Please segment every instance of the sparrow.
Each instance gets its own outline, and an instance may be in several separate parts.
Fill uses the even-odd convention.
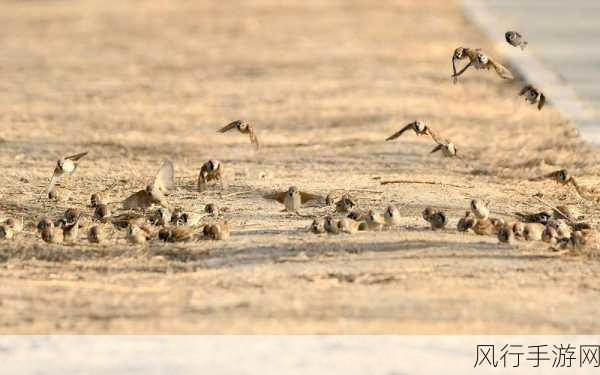
[[[552,217],[552,213],[547,211],[540,211],[542,212],[534,213],[530,214],[530,213],[515,212],[515,214],[522,222],[527,223],[538,223],[546,225]]]
[[[9,228],[14,232],[12,233],[18,233],[22,231],[24,227],[24,220],[22,216],[18,219],[16,219],[10,218],[6,219],[3,224],[4,225]]]
[[[157,210],[152,213],[149,219],[149,222],[154,225],[159,226],[164,226],[168,224],[171,220],[172,216],[172,214],[168,208],[160,207]]]
[[[540,91],[531,85],[525,85],[519,93],[519,97],[525,95],[525,100],[532,104],[532,105],[537,103],[538,107],[538,110],[541,110],[545,104],[546,98],[544,94]]]
[[[206,190],[206,187],[209,182],[214,181],[220,183],[221,189],[225,189],[226,185],[224,179],[224,168],[222,163],[216,160],[209,160],[202,165],[199,173],[197,182],[198,190],[202,192],[202,191]]]
[[[79,238],[79,223],[77,219],[76,221],[72,223],[64,224],[61,226],[63,233],[63,240],[66,242],[76,242]]]
[[[494,221],[488,218],[477,219],[472,229],[475,233],[479,235],[494,235],[498,233],[499,228],[504,226],[504,223]]]
[[[6,224],[2,224],[1,226],[0,224],[0,239],[10,239],[14,237],[14,231],[7,225]]]
[[[324,222],[323,220],[318,219],[314,219],[309,228],[309,231],[316,234],[320,234],[325,233]]]
[[[355,202],[349,194],[344,194],[340,199],[340,200],[336,202],[336,212],[342,213],[346,213],[356,206]]]
[[[189,213],[185,212],[180,208],[176,208],[173,212],[171,216],[170,223],[177,226],[183,225],[194,226],[200,223],[201,217],[199,214],[193,213]]]
[[[400,212],[396,206],[390,205],[386,208],[386,209],[384,213],[384,219],[387,226],[396,226],[400,224]]]
[[[220,212],[219,208],[216,204],[212,203],[210,203],[205,206],[204,210],[207,214],[215,216],[218,216]]]
[[[132,244],[145,244],[150,238],[149,233],[146,232],[136,225],[129,225],[127,229],[127,233],[126,237],[128,242]]]
[[[143,214],[135,212],[126,212],[110,217],[111,224],[118,228],[122,229],[127,228],[131,226],[141,226],[145,224],[147,220]]]
[[[480,200],[474,199],[473,199],[470,204],[470,208],[472,213],[474,214],[477,219],[487,219],[489,216],[489,210],[484,202]]]
[[[57,223],[58,226],[62,226],[69,225],[79,220],[81,216],[81,212],[76,208],[68,208],[58,220]]]
[[[178,226],[174,227],[169,227],[161,228],[158,234],[159,239],[165,242],[184,242],[193,239],[193,232],[192,228],[188,227],[183,227]]]
[[[230,236],[230,231],[229,224],[225,221],[219,221],[212,224],[208,224],[204,226],[203,231],[204,236],[209,239],[216,240],[227,240]]]
[[[272,199],[284,204],[285,208],[283,211],[296,212],[300,209],[301,205],[307,202],[314,200],[318,200],[323,199],[321,196],[309,193],[302,192],[298,190],[296,186],[290,186],[288,190],[284,192],[275,192],[264,196],[265,199]]]
[[[327,233],[334,234],[338,234],[340,230],[339,231],[338,221],[334,219],[330,216],[326,216],[324,220],[324,228]]]
[[[523,239],[524,237],[525,228],[525,224],[521,222],[518,221],[514,223],[513,224],[511,227],[516,239]]]
[[[95,225],[91,227],[90,227],[88,231],[87,237],[89,242],[92,243],[99,243],[103,242],[105,237],[104,235],[104,231],[101,226]]]
[[[367,226],[369,230],[381,231],[385,225],[385,219],[382,214],[373,210],[369,210],[368,215],[367,213],[366,220]]]
[[[131,195],[122,202],[123,209],[145,209],[151,207],[154,203],[164,207],[168,207],[168,203],[166,201],[166,197],[175,186],[174,175],[174,167],[172,162],[167,160],[161,166],[159,170],[151,182],[147,185],[145,189],[139,191]]]
[[[259,143],[255,127],[249,123],[245,121],[241,120],[237,120],[230,123],[224,127],[217,131],[221,133],[224,133],[235,128],[242,134],[248,134],[251,142],[259,150]]]
[[[62,187],[59,183],[55,183],[49,190],[47,194],[48,199],[52,201],[61,202],[63,202],[68,201],[72,193],[71,191],[66,188]]]
[[[564,220],[560,219],[556,220],[550,220],[546,225],[546,227],[550,227],[555,229],[556,233],[559,238],[565,238],[570,237],[572,233],[572,229],[570,225]]]
[[[582,189],[576,181],[574,177],[570,175],[570,173],[565,169],[561,169],[542,176],[536,177],[529,180],[532,181],[538,181],[546,179],[552,179],[557,183],[564,186],[570,184],[576,189],[577,193],[581,195]]]
[[[507,243],[511,244],[515,242],[515,235],[511,227],[506,225],[501,227],[498,231],[497,236],[499,242],[503,243]]]
[[[545,227],[545,226],[539,223],[526,223],[524,229],[523,234],[524,238],[528,241],[540,241],[542,238],[542,233]]]
[[[63,239],[63,233],[61,229],[60,228],[56,228],[53,226],[49,226],[42,229],[40,233],[42,240],[48,243],[61,243]]]
[[[361,223],[351,219],[345,217],[345,218],[340,219],[337,224],[340,232],[349,234],[353,234],[360,230],[364,230],[366,228],[361,229]]]
[[[492,67],[501,78],[511,80],[514,78],[508,69],[498,63],[481,51],[481,49],[475,49],[459,47],[454,51],[452,59],[453,69],[454,74],[452,75],[455,84],[457,81],[457,77],[464,73],[468,68],[472,66],[476,69],[484,69],[488,70]],[[456,73],[456,62],[466,58],[469,58],[469,63],[460,71]]]
[[[368,214],[362,211],[354,210],[353,211],[349,213],[346,217],[347,217],[356,221],[366,221]]]
[[[331,206],[331,205],[335,204],[335,192],[330,192],[327,196],[326,195],[325,202],[327,206]]]
[[[46,217],[42,217],[39,221],[36,227],[39,233],[40,232],[41,233],[44,229],[48,228],[52,228],[54,227],[54,223],[49,219]]]
[[[430,136],[435,139],[436,137],[431,129],[422,121],[417,120],[408,124],[395,133],[385,139],[388,141],[393,140],[399,137],[405,132],[410,129],[414,131],[417,136],[424,136],[422,135]]]
[[[422,216],[425,220],[429,222],[432,230],[438,230],[443,229],[446,225],[448,221],[446,214],[444,212],[435,210],[431,207],[426,207],[422,212]]]
[[[460,232],[466,232],[470,229],[472,229],[475,224],[475,219],[471,211],[466,211],[464,217],[460,218],[457,224],[457,230]]]
[[[455,146],[452,142],[448,142],[447,140],[441,141],[437,141],[436,139],[437,146],[429,153],[431,154],[435,153],[441,150],[444,157],[458,157],[457,152],[457,150]]]
[[[108,202],[106,201],[103,193],[92,193],[90,197],[90,205],[93,209],[94,208],[102,204],[107,204]]]
[[[507,31],[505,34],[505,38],[508,44],[509,44],[515,47],[520,47],[522,51],[526,47],[528,43],[519,32],[513,31]]]
[[[87,152],[77,154],[73,155],[62,158],[57,161],[54,171],[49,184],[48,193],[52,191],[55,185],[64,175],[71,176],[76,170],[78,166],[78,161],[82,158],[87,155]]]
[[[541,240],[545,242],[551,243],[555,243],[558,241],[559,237],[557,232],[555,228],[551,226],[547,225],[544,229],[541,236]]]
[[[105,222],[111,215],[111,211],[109,207],[107,205],[103,204],[98,204],[100,205],[97,205],[94,211],[93,218],[93,220]]]

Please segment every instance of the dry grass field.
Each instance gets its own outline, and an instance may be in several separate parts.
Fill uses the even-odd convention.
[[[594,245],[581,254],[555,253],[543,242],[500,246],[495,238],[456,232],[455,225],[473,197],[490,200],[492,212],[500,216],[545,208],[531,196],[540,191],[549,202],[575,206],[595,225],[600,219],[594,204],[549,181],[531,182],[526,179],[566,166],[587,187],[597,183],[599,152],[579,139],[576,129],[550,105],[540,112],[516,96],[521,86],[500,80],[493,72],[467,72],[457,85],[452,85],[450,55],[457,46],[479,46],[492,52],[491,45],[464,18],[459,2],[392,0],[374,2],[354,0],[284,2],[273,0],[238,1],[148,0],[113,2],[94,0],[4,1],[0,14],[4,32],[0,36],[0,98],[1,144],[0,209],[3,216],[25,215],[26,231],[0,244],[0,333],[600,333],[600,266]],[[108,244],[92,245],[83,238],[74,245],[49,245],[41,241],[34,227],[40,216],[58,217],[67,207],[79,207],[90,217],[89,195],[116,183],[110,195],[115,203],[144,186],[165,158],[175,162],[177,189],[168,202],[198,213],[211,201],[228,210],[224,215],[233,227],[230,240],[134,246],[125,243],[125,232],[115,232]],[[324,216],[331,208],[310,204],[299,216],[283,213],[278,203],[262,199],[264,193],[292,185],[323,196],[333,190],[350,191],[363,208],[382,209],[390,203],[399,205],[404,220],[400,229],[335,236],[307,234],[311,216]],[[464,160],[447,160],[431,154],[432,140],[409,133],[391,143],[383,140],[406,123],[420,118],[456,143]],[[69,201],[56,204],[43,196],[57,158],[83,151],[90,151],[67,186],[73,191]],[[194,188],[199,168],[209,157],[222,161],[228,170],[229,189],[199,192]],[[240,117],[257,125],[262,147],[258,152],[238,133],[217,134],[216,129]],[[432,233],[419,214],[428,205],[444,209],[451,218],[448,230]],[[443,184],[379,184],[392,179],[439,182]]]

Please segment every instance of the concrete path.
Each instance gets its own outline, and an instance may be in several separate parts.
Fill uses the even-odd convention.
[[[494,38],[500,38],[499,31],[518,30],[530,41],[525,53],[532,59],[526,59],[518,48],[513,48],[500,39],[498,43],[503,44],[502,49],[517,60],[517,66],[528,79],[545,90],[556,91],[549,96],[552,103],[578,124],[584,138],[592,143],[600,144],[600,70],[600,50],[597,45],[600,38],[600,2],[592,0],[579,0],[575,1],[551,0],[546,1],[530,0],[509,1],[505,0],[465,0],[466,13],[476,16],[475,22],[482,23],[489,33],[493,28]],[[489,13],[489,19],[481,20],[481,11]],[[555,77],[548,77],[551,71]],[[553,85],[551,89],[545,87]]]

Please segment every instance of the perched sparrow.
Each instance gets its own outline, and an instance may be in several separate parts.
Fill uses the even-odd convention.
[[[326,196],[325,201],[326,205],[329,206],[333,205],[335,202],[335,192],[331,192]]]
[[[489,210],[484,202],[480,200],[473,199],[470,204],[471,212],[474,214],[477,219],[485,219],[489,217]]]
[[[511,227],[516,239],[523,239],[524,237],[525,228],[525,224],[521,222],[517,221]]]
[[[222,163],[216,160],[209,160],[203,164],[200,170],[197,182],[198,190],[202,192],[205,190],[209,182],[214,181],[219,183],[222,189],[226,189],[226,184],[224,178],[224,168]]]
[[[57,183],[55,183],[49,190],[47,194],[49,200],[59,202],[63,202],[68,201],[72,193],[71,191]]]
[[[545,104],[546,98],[544,94],[540,91],[531,85],[525,85],[519,93],[519,97],[525,95],[525,100],[532,104],[538,104],[538,110],[541,110]]]
[[[393,140],[399,137],[405,132],[410,129],[414,131],[418,136],[426,135],[436,139],[433,131],[421,121],[417,120],[408,124],[392,135],[385,139],[388,141]]]
[[[154,225],[159,226],[164,226],[168,224],[171,220],[172,216],[172,214],[168,208],[160,207],[155,211],[154,211],[150,217],[149,222]]]
[[[470,229],[472,229],[475,223],[475,219],[470,211],[466,211],[464,217],[460,218],[457,224],[457,230],[460,232],[465,232],[469,230]]]
[[[16,219],[10,218],[6,219],[3,224],[7,227],[11,229],[14,233],[18,233],[22,231],[24,227],[24,220],[22,216],[18,219]]]
[[[104,241],[104,232],[101,226],[95,225],[88,230],[87,238],[90,243],[100,243]]]
[[[511,244],[515,242],[515,235],[511,227],[506,225],[501,227],[498,231],[497,236],[499,242],[503,243],[507,243]]]
[[[488,70],[492,67],[501,78],[511,80],[514,78],[508,69],[496,62],[481,51],[481,49],[475,49],[459,47],[454,52],[452,60],[453,66],[453,77],[455,84],[457,81],[457,77],[464,73],[471,65],[477,69],[484,69]],[[469,63],[460,71],[456,73],[456,62],[466,58],[469,58]]]
[[[99,221],[106,221],[111,215],[111,211],[109,207],[107,205],[103,204],[98,204],[100,205],[97,205],[94,211],[93,219]]]
[[[54,227],[54,223],[49,219],[46,217],[42,217],[44,218],[41,218],[36,227],[38,231],[39,232],[40,232],[47,228],[52,228]]]
[[[457,152],[457,150],[455,146],[452,142],[444,141],[440,141],[442,142],[438,142],[437,146],[430,152],[432,154],[437,152],[441,150],[444,157],[458,157]]]
[[[232,122],[227,125],[219,130],[220,133],[224,133],[235,128],[242,134],[248,134],[250,139],[251,143],[255,145],[258,150],[259,146],[259,142],[257,137],[256,130],[254,126],[245,121],[241,120],[236,121]]]
[[[79,220],[81,216],[81,212],[76,208],[68,208],[63,214],[61,218],[57,221],[58,225],[61,226],[69,225]]]
[[[61,229],[60,228],[56,228],[52,226],[48,226],[50,227],[46,227],[40,232],[42,240],[48,243],[61,243],[63,239],[63,233]]]
[[[330,216],[326,216],[324,220],[324,228],[327,233],[334,234],[338,234],[339,230],[338,221],[334,219]]]
[[[49,185],[48,192],[52,191],[55,185],[64,175],[71,176],[76,170],[78,165],[78,161],[82,158],[88,154],[86,152],[81,153],[65,157],[58,160],[55,168]]]
[[[207,214],[215,216],[218,216],[220,212],[219,208],[216,204],[212,203],[210,203],[205,206],[204,210]]]
[[[315,219],[314,219],[309,228],[309,231],[316,234],[320,234],[325,233],[324,222],[323,220]]]
[[[493,221],[489,218],[483,218],[477,220],[472,228],[475,233],[479,235],[492,235],[497,234],[499,227],[503,227],[503,223],[499,225]]]
[[[384,219],[387,226],[396,226],[400,224],[400,213],[397,207],[392,205],[389,205],[386,209],[384,213]]]
[[[545,242],[552,243],[557,241],[559,237],[555,228],[551,226],[547,225],[544,229],[541,236],[541,240]]]
[[[101,193],[95,193],[91,194],[90,199],[90,205],[93,209],[94,208],[102,204],[106,204],[109,203],[105,200],[104,193],[99,192]]]
[[[527,223],[538,223],[546,225],[552,217],[552,213],[547,211],[542,211],[537,213],[531,213],[533,214],[527,213],[515,212],[515,214],[522,222]]]
[[[507,31],[505,34],[505,38],[508,44],[509,44],[515,47],[520,47],[522,51],[526,47],[528,43],[519,32],[513,31]]]
[[[342,218],[337,223],[339,231],[343,233],[353,234],[360,230],[364,230],[361,227],[360,223],[354,220],[347,218]]]
[[[296,212],[300,209],[301,205],[307,202],[314,200],[318,200],[323,199],[321,196],[313,194],[302,192],[298,190],[296,186],[290,186],[288,190],[284,192],[275,192],[264,196],[265,199],[271,199],[276,200],[284,205],[285,207],[284,211]]]
[[[225,221],[220,221],[215,223],[205,225],[203,229],[203,233],[206,238],[214,240],[227,240],[230,236],[230,229],[228,223]]]
[[[148,233],[139,227],[135,225],[130,225],[127,230],[127,241],[132,244],[145,244],[150,238]]]
[[[193,229],[189,227],[183,227],[178,226],[174,227],[169,227],[161,228],[158,234],[158,238],[163,241],[168,242],[184,242],[193,239]]]
[[[373,210],[369,210],[368,215],[367,213],[366,220],[367,226],[369,230],[381,231],[385,225],[385,219],[382,214]]]
[[[171,216],[170,223],[177,226],[183,225],[192,226],[199,224],[201,217],[199,214],[193,213],[189,213],[185,212],[180,208],[176,208],[173,212]]]
[[[542,238],[542,233],[545,227],[544,225],[537,223],[526,223],[524,229],[523,234],[524,238],[528,241],[540,241]]]
[[[7,225],[6,224],[2,224],[1,226],[0,224],[0,239],[10,239],[14,237],[14,231]]]
[[[356,206],[356,204],[349,194],[344,194],[340,199],[340,200],[336,202],[336,212],[342,213],[346,213]]]
[[[140,226],[146,224],[146,218],[143,214],[135,212],[125,212],[120,214],[110,217],[110,221],[115,227],[123,229],[123,228],[127,228],[131,226]]]
[[[79,223],[77,219],[75,222],[67,224],[62,225],[63,236],[63,240],[67,242],[76,242],[79,238]]]
[[[368,214],[364,212],[356,210],[354,210],[348,214],[347,217],[356,221],[365,221],[367,218]]]
[[[124,209],[144,209],[148,208],[154,204],[158,204],[164,207],[168,207],[165,196],[169,194],[171,190],[175,188],[174,175],[174,167],[172,161],[165,161],[161,166],[158,172],[152,181],[147,185],[145,189],[139,191],[133,194],[123,201],[122,204]]]
[[[443,229],[446,225],[448,221],[446,214],[442,211],[438,211],[430,207],[428,207],[423,210],[422,215],[424,219],[430,223],[432,230],[438,230]]]
[[[556,234],[559,238],[566,238],[571,236],[573,230],[572,229],[570,225],[564,220],[559,219],[557,220],[549,220],[546,226],[547,227],[555,228]]]

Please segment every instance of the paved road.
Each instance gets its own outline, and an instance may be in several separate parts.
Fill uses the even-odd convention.
[[[537,58],[550,70],[556,73],[558,80],[573,89],[575,96],[583,103],[583,109],[574,110],[576,116],[584,137],[593,137],[596,143],[600,143],[600,81],[600,49],[598,45],[600,41],[600,0],[576,0],[572,1],[556,0],[482,0],[501,29],[515,29],[523,33],[529,41],[528,51]]]

